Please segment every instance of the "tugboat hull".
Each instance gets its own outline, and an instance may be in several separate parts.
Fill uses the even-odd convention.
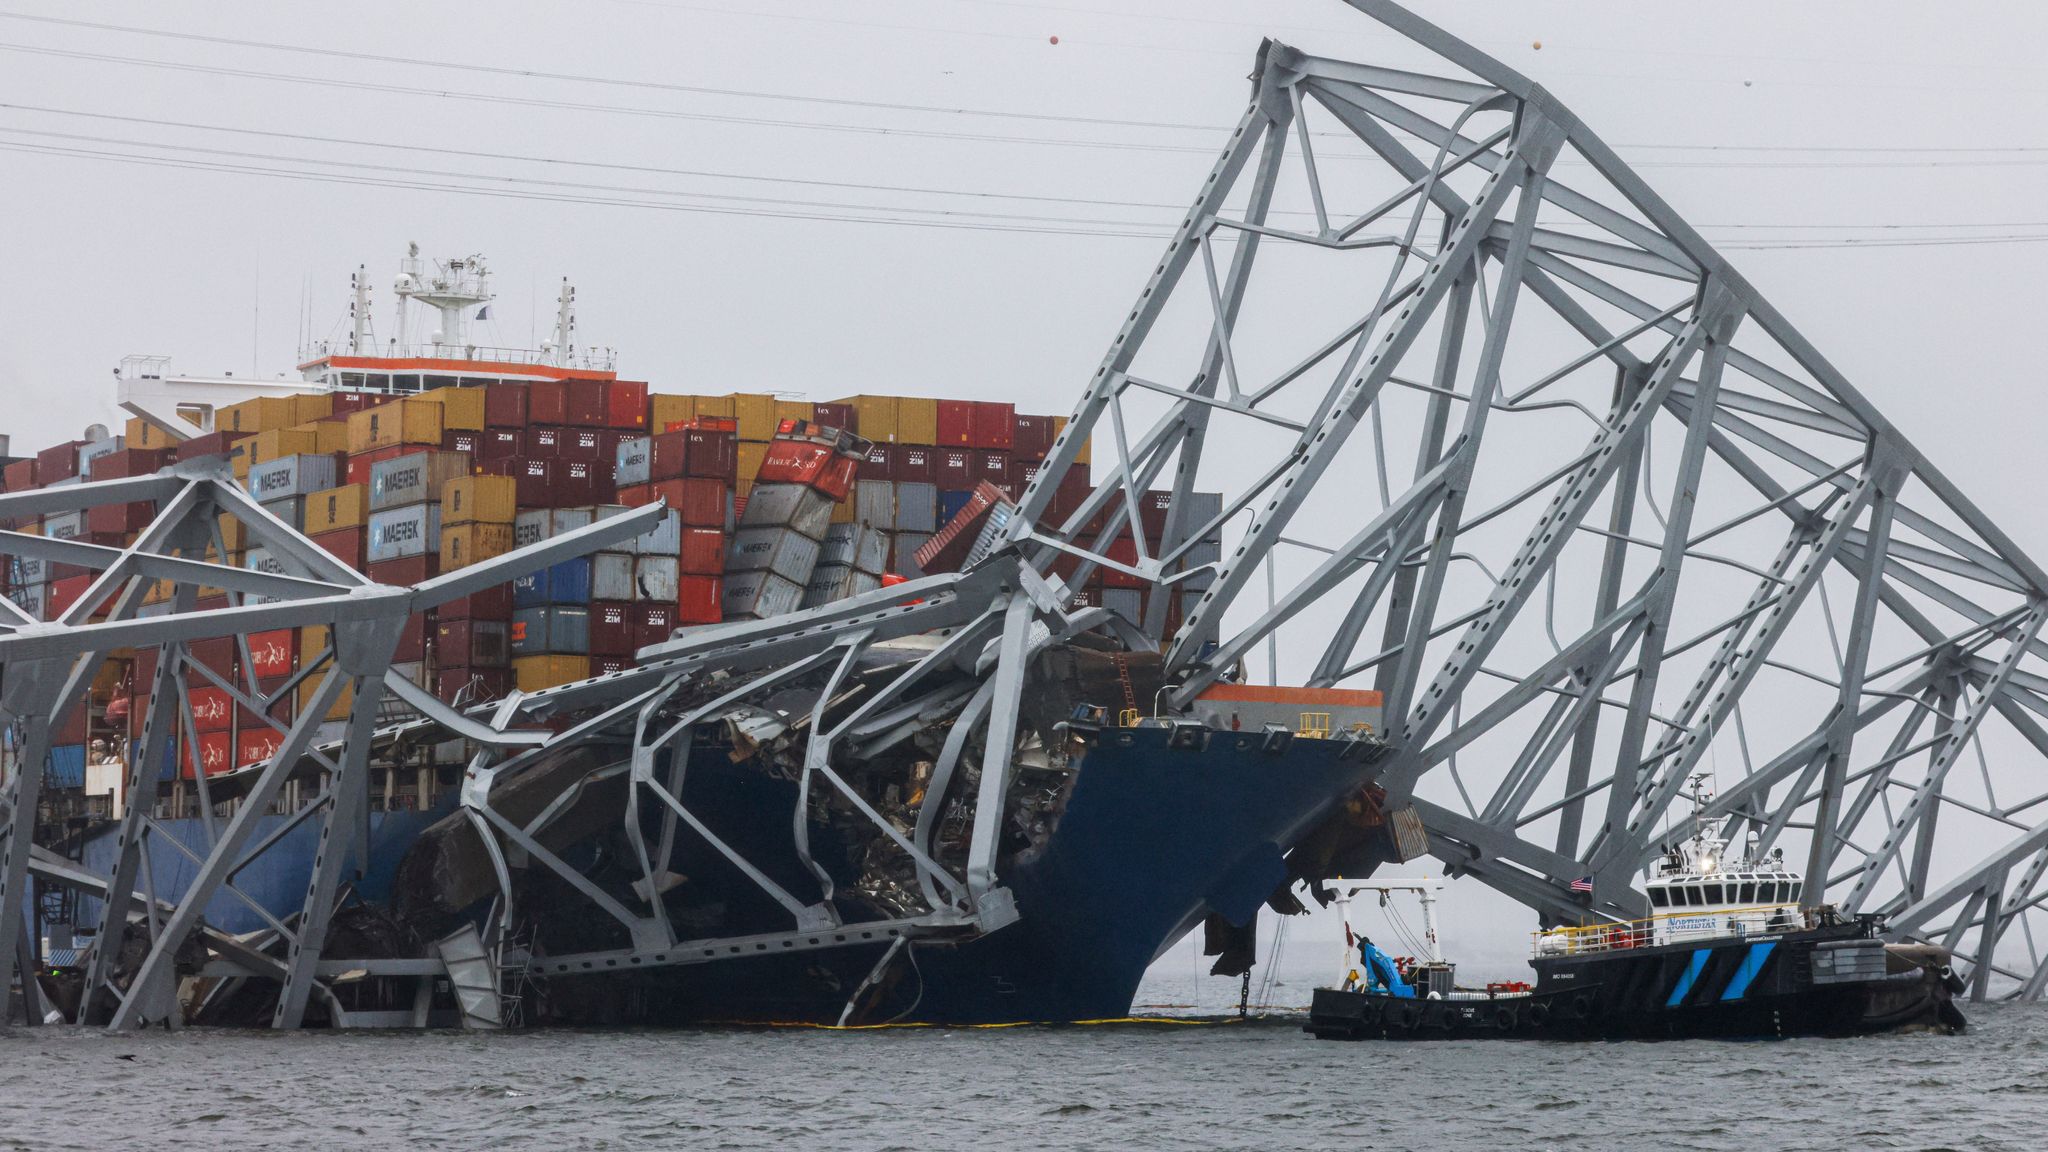
[[[1841,1036],[1921,1029],[1959,1033],[1967,1024],[1951,998],[1959,985],[1938,950],[1890,948],[1859,925],[1845,925],[1758,939],[1733,938],[1536,960],[1539,986],[1528,994],[1436,1000],[1401,999],[1378,993],[1317,989],[1306,1030],[1323,1039],[1434,1039],[1504,1037],[1567,1039],[1777,1038],[1802,1035]]]

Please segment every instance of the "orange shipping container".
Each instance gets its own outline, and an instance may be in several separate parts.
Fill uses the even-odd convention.
[[[540,655],[513,658],[512,663],[516,688],[523,692],[533,692],[586,678],[589,672],[589,657],[579,655]]]

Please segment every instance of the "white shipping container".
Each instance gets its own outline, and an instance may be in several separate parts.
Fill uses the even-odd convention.
[[[1103,607],[1134,624],[1142,623],[1142,592],[1136,589],[1114,588],[1104,588],[1101,593]]]
[[[39,557],[17,556],[12,559],[10,586],[19,587],[44,583],[48,577],[48,568],[47,561]]]
[[[791,528],[814,541],[821,540],[829,524],[835,502],[830,496],[804,485],[772,483],[755,484],[748,497],[740,525],[741,529],[777,527]]]
[[[89,479],[94,475],[92,465],[95,460],[121,450],[124,445],[124,437],[114,436],[84,444],[79,450],[81,475]]]
[[[859,571],[877,577],[887,572],[892,542],[891,533],[876,525],[860,525],[850,560],[851,565]]]
[[[859,533],[860,525],[852,523],[835,523],[829,525],[820,543],[819,566],[852,564],[856,539]]]
[[[892,567],[894,573],[912,579],[927,575],[916,562],[915,555],[931,538],[930,534],[905,532],[897,532],[894,537]]]
[[[634,561],[635,599],[640,601],[673,604],[679,599],[679,560],[672,556],[640,556]]]
[[[47,598],[47,584],[37,583],[32,585],[18,586],[9,594],[11,600],[30,615],[39,619],[43,617]]]
[[[437,503],[417,504],[371,513],[368,520],[367,560],[373,563],[433,553],[438,554],[440,543],[440,507]]]
[[[806,583],[817,562],[819,546],[815,540],[795,530],[781,527],[750,527],[736,532],[728,549],[726,568],[728,574],[769,570],[801,587]]]
[[[284,563],[269,552],[266,548],[255,547],[248,549],[245,553],[242,567],[248,570],[277,575],[290,575]],[[250,594],[244,597],[244,604],[259,604],[279,602],[282,598]]]
[[[514,545],[520,548],[549,538],[551,520],[553,509],[530,509],[516,513],[514,524]]]
[[[896,483],[888,480],[863,480],[856,481],[855,494],[855,520],[888,528],[894,528],[897,514],[896,501]]]
[[[52,539],[75,539],[84,533],[84,512],[73,511],[64,513],[45,515],[43,525],[43,535]]]
[[[304,529],[304,511],[306,502],[304,497],[288,497],[264,502],[260,505],[273,516],[297,532]]]
[[[615,483],[620,486],[649,483],[651,472],[651,437],[641,436],[621,440],[617,447],[615,463]]]
[[[663,556],[674,558],[681,551],[682,529],[681,513],[671,508],[666,512],[655,527],[635,538],[630,543],[633,553],[643,556]]]
[[[590,525],[596,518],[596,508],[588,506],[552,509],[549,520],[549,537],[558,536]]]
[[[634,600],[634,556],[608,552],[592,554],[591,558],[591,600]]]
[[[896,484],[895,517],[890,527],[899,532],[931,534],[938,530],[938,489],[936,484],[920,482],[900,482]]]
[[[764,619],[789,613],[800,609],[804,592],[803,586],[766,571],[758,571],[728,575],[723,584],[722,611],[726,620],[747,618]]]
[[[299,454],[281,457],[252,466],[246,484],[247,490],[259,502],[268,502],[293,497],[301,497],[336,486],[337,478],[334,456],[325,454]]]
[[[845,565],[818,566],[807,585],[801,606],[805,608],[821,606],[878,589],[880,585],[879,578]]]

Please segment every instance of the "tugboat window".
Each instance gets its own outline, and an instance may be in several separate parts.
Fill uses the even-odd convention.
[[[1651,888],[1649,895],[1653,907],[1659,908],[1668,907],[1667,890],[1662,888]]]
[[[1756,903],[1756,885],[1752,883],[1742,883],[1740,887],[1738,901],[1744,905],[1750,905]]]
[[[1723,885],[1717,883],[1704,886],[1704,903],[1711,905],[1717,905],[1723,903]]]
[[[1702,890],[1696,886],[1689,886],[1684,890],[1687,906],[1698,906],[1702,904]]]

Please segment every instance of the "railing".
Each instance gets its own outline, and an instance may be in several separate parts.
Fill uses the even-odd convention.
[[[1298,735],[1310,738],[1328,738],[1332,731],[1332,718],[1329,712],[1305,712],[1300,714],[1300,722],[1298,728]]]
[[[1669,928],[1672,921],[1710,919],[1720,922],[1715,927],[1733,935],[1773,935],[1811,927],[1812,911],[1796,904],[1770,904],[1744,907],[1674,911],[1638,920],[1558,928],[1532,933],[1533,953],[1537,956],[1583,955],[1650,946],[1657,942],[1659,926]],[[1700,934],[1704,929],[1688,925],[1672,933],[1684,938]]]
[[[476,345],[396,344],[390,343],[351,350],[345,342],[317,342],[300,350],[300,362],[332,356],[433,359],[538,365],[551,365],[554,353],[547,350]],[[616,366],[616,353],[610,348],[592,347],[564,356],[563,367],[608,371]]]

